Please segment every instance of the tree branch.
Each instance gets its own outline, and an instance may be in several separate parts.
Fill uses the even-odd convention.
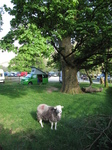
[[[91,150],[91,149],[95,143],[99,140],[102,135],[102,134],[106,134],[104,133],[109,129],[112,122],[112,116],[109,121],[108,126],[103,130],[102,131],[98,136],[92,143],[92,144],[88,146],[83,150]],[[110,139],[110,138],[109,137],[109,139]]]
[[[71,66],[72,67],[76,66],[75,65],[71,63],[66,60],[66,56],[63,55],[60,50],[56,47],[54,42],[52,41],[51,43],[52,45],[55,49],[62,57],[63,59],[66,63],[66,64]]]

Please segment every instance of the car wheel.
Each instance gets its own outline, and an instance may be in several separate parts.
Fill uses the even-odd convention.
[[[32,82],[29,82],[28,85],[32,85]]]

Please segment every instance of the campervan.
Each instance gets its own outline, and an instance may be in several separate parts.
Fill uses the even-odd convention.
[[[35,68],[36,67],[31,67],[32,69],[30,74],[26,74],[28,75],[26,76],[25,77],[21,79],[21,84],[27,84],[25,85],[32,84],[37,84],[44,83],[42,84],[48,83],[48,75],[44,72],[39,69]]]
[[[4,83],[5,81],[4,73],[3,69],[0,69],[0,83]]]

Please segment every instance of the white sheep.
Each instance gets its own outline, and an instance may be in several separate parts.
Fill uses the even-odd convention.
[[[45,105],[47,104],[40,104],[37,108],[37,118],[39,122],[40,123],[42,128],[43,128],[42,120],[47,121],[49,121],[51,124],[51,129],[53,129],[53,123],[55,123],[55,131],[57,128],[57,123],[61,118],[62,110],[63,106],[59,105],[55,106],[56,107]]]

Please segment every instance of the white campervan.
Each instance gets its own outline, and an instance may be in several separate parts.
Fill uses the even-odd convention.
[[[0,83],[4,83],[5,81],[4,73],[3,69],[0,69]]]

